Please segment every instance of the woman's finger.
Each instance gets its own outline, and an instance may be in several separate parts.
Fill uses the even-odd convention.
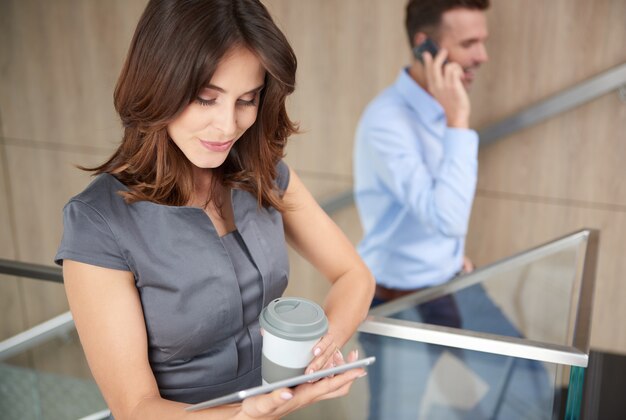
[[[332,360],[333,354],[338,348],[336,344],[334,343],[332,335],[328,334],[321,339],[316,345],[313,350],[314,357],[304,373],[312,373],[319,370],[333,366],[332,365]]]
[[[345,362],[342,352],[337,348],[335,352],[333,354],[333,362],[336,366],[344,364]]]
[[[274,415],[278,409],[284,408],[285,404],[292,399],[294,395],[292,391],[287,388],[280,388],[271,393],[248,398],[242,402],[242,409],[245,414],[253,418],[257,417],[261,418]]]
[[[315,357],[316,357],[320,355],[333,343],[333,339],[331,334],[326,334],[328,335],[323,336],[313,348],[312,352]]]

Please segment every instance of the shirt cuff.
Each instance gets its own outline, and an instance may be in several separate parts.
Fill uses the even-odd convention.
[[[447,128],[443,141],[444,150],[446,155],[450,157],[456,156],[473,158],[476,159],[478,154],[479,137],[476,131],[469,129]]]

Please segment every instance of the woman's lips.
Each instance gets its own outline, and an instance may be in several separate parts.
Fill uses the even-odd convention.
[[[221,152],[229,150],[232,145],[235,142],[232,140],[225,142],[212,142],[201,140],[200,141],[201,145],[205,148],[211,151],[216,152]]]

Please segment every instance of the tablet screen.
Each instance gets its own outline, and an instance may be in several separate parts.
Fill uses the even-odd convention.
[[[237,402],[252,396],[268,393],[283,387],[292,387],[306,382],[323,378],[327,376],[341,373],[354,368],[364,367],[375,362],[375,357],[369,357],[363,359],[315,372],[310,374],[306,374],[267,384],[232,393],[227,395],[190,406],[185,409],[188,411],[195,411],[226,404]]]

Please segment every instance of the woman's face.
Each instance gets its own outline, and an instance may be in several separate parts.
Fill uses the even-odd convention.
[[[197,98],[184,109],[182,113],[167,126],[167,131],[170,137],[183,153],[197,168],[218,168],[225,160],[233,145],[256,120],[260,94],[264,81],[265,71],[257,57],[248,49],[238,46],[222,58],[208,86],[203,88]]]

